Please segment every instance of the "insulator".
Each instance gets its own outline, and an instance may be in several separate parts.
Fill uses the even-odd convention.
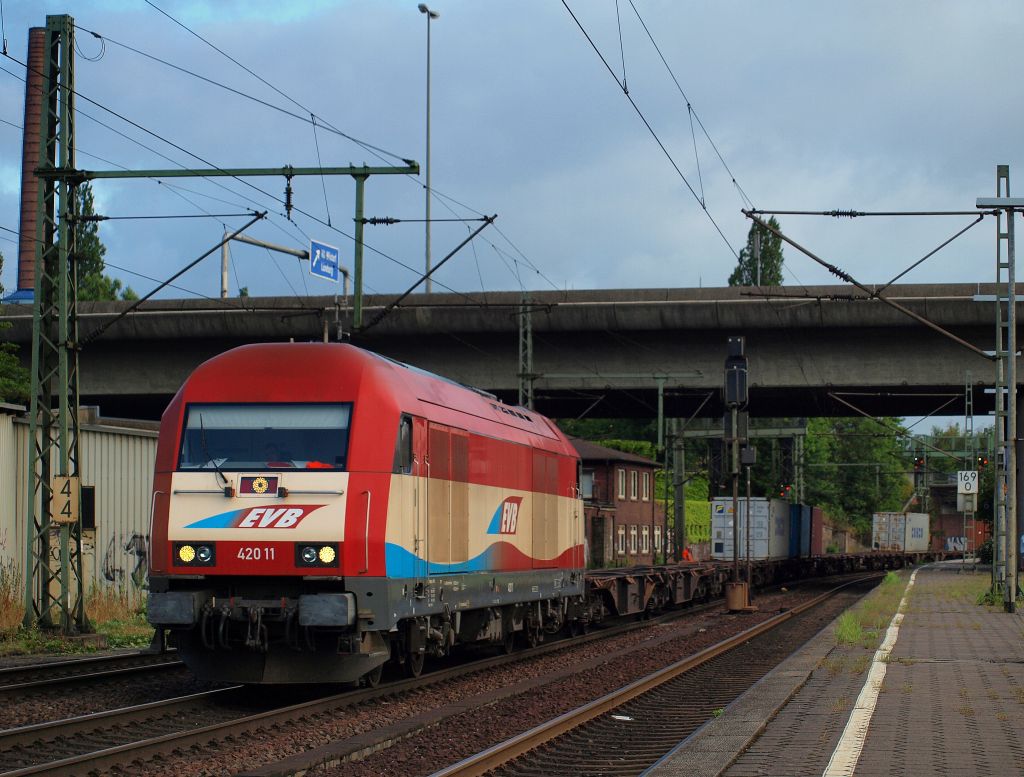
[[[291,176],[287,176],[286,179],[285,200],[286,218],[291,219],[292,203],[292,193]]]
[[[855,210],[834,210],[827,212],[827,215],[837,218],[854,218],[863,215],[863,213]]]

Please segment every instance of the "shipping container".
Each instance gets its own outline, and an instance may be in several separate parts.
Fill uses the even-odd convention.
[[[790,557],[791,516],[790,505],[786,500],[757,497],[750,500],[750,544],[749,558],[754,559],[773,559]],[[719,497],[712,500],[712,559],[731,560],[733,556],[734,525],[733,518],[733,500],[728,497]],[[747,511],[747,499],[743,498],[738,500],[739,517],[738,546],[738,557],[747,559],[747,538],[746,533]]]
[[[800,541],[801,533],[800,520],[802,515],[803,505],[794,504],[790,506],[790,554],[790,558],[794,559],[800,557]]]
[[[824,515],[822,509],[818,507],[812,507],[810,511],[809,545],[809,555],[814,556],[824,556],[826,548],[824,542]]]
[[[872,531],[872,549],[908,552],[924,552],[928,550],[930,541],[929,518],[928,513],[906,513],[887,512],[873,514]]]

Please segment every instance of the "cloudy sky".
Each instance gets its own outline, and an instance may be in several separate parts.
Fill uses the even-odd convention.
[[[497,213],[499,220],[437,273],[436,290],[724,286],[748,231],[744,195],[759,209],[900,211],[973,210],[976,197],[995,195],[995,165],[1006,162],[1024,191],[1019,51],[1024,7],[1015,2],[703,2],[618,0],[598,0],[432,1],[441,17],[432,23],[432,216],[439,220]],[[413,1],[271,0],[23,0],[4,4],[3,30],[9,47],[0,72],[0,228],[17,231],[27,29],[45,24],[45,14],[69,13],[77,24],[78,164],[79,168],[262,167],[400,163],[401,158],[425,160],[426,19]],[[311,238],[337,245],[351,266],[355,186],[350,178],[313,178],[295,180],[293,224],[284,217],[282,178],[96,182],[97,211],[106,216],[239,214],[258,207],[271,213],[250,235],[300,249]],[[971,217],[832,219],[782,216],[783,229],[797,241],[867,283],[883,283],[967,225]],[[109,272],[142,293],[198,257],[245,216],[180,220],[110,221],[101,226]],[[367,226],[366,285],[369,292],[400,292],[413,283],[424,264],[423,223]],[[327,294],[334,289],[290,257],[239,244],[232,249],[231,293],[245,285],[253,295]],[[994,278],[994,223],[988,219],[908,275],[906,282],[985,282]],[[423,177],[379,176],[368,181],[366,216],[423,219]],[[220,265],[213,256],[184,276],[167,296],[218,295]],[[793,249],[786,249],[786,285],[833,283],[832,276]],[[432,226],[435,264],[478,224],[446,220]],[[16,286],[14,234],[0,230],[4,288]],[[298,118],[259,104],[236,91],[278,107]],[[144,55],[202,75],[206,82]],[[359,146],[323,124],[370,144]]]

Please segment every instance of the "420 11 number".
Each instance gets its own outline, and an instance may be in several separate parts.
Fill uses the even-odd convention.
[[[238,549],[237,558],[244,561],[259,561],[264,560],[271,561],[275,560],[275,548],[267,546],[243,546]]]

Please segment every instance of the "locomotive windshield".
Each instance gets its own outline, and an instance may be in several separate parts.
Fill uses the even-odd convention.
[[[187,409],[178,469],[244,470],[255,469],[306,469],[345,470],[346,464],[351,404],[299,404],[289,405],[267,404],[190,404]]]

